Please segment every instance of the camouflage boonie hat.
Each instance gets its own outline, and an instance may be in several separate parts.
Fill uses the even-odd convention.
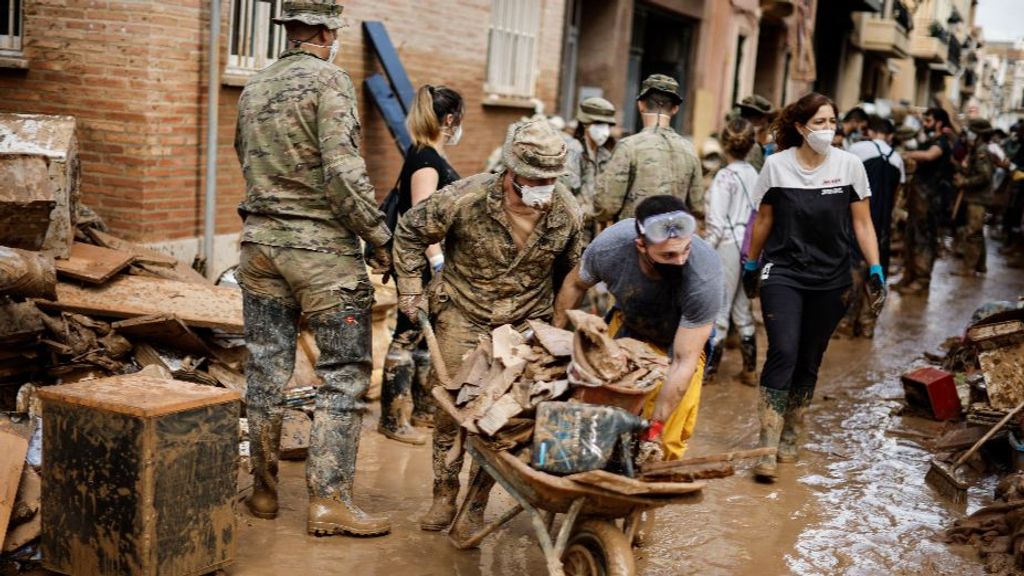
[[[760,95],[754,94],[742,99],[736,106],[743,112],[752,113],[755,115],[765,115],[773,113],[774,109],[772,103],[766,98]]]
[[[322,25],[332,30],[344,27],[342,18],[343,6],[336,4],[336,0],[301,0],[297,1],[284,1],[280,16],[272,19],[275,24],[282,24],[293,21],[301,22],[310,26]]]
[[[606,123],[612,125],[616,125],[615,112],[615,107],[611,102],[603,98],[597,97],[592,97],[584,100],[580,103],[576,117],[577,121],[584,124],[597,123]]]
[[[639,100],[646,96],[649,92],[654,91],[660,92],[670,96],[674,99],[676,104],[681,103],[683,99],[679,93],[679,86],[676,80],[666,75],[660,74],[653,74],[645,79],[642,84],[640,92],[637,98]]]
[[[985,135],[994,131],[993,128],[988,120],[981,118],[971,118],[968,123],[968,129],[980,135]]]
[[[563,138],[554,130],[546,119],[534,119],[516,123],[509,128],[503,148],[502,156],[505,167],[515,174],[528,179],[541,179],[556,178],[566,173],[565,164],[567,153],[567,147]]]

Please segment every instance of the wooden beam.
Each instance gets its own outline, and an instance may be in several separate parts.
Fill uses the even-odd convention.
[[[93,284],[102,284],[132,263],[136,257],[130,253],[120,251],[93,245],[75,242],[71,247],[69,257],[65,259],[59,259],[55,261],[57,271],[62,275]]]

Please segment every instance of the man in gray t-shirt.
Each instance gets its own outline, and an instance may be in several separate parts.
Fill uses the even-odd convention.
[[[693,234],[696,224],[679,199],[668,195],[650,197],[637,206],[636,219],[626,219],[612,226],[595,238],[585,251],[581,262],[567,277],[556,300],[554,324],[562,328],[566,323],[566,311],[577,306],[586,290],[602,281],[616,300],[609,324],[614,337],[632,337],[671,353],[671,363],[651,413],[644,415],[653,420],[653,438],[660,434],[667,459],[680,459],[695,425],[704,361],[702,352],[724,298],[723,278],[718,255],[707,243]]]

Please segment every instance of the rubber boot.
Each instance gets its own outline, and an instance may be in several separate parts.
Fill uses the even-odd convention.
[[[448,460],[448,453],[454,444],[459,433],[459,425],[442,410],[436,413],[432,447],[433,485],[433,502],[428,512],[419,519],[420,529],[427,531],[439,531],[447,529],[454,519],[456,512],[456,501],[460,485],[458,476],[463,464],[464,454],[457,455],[450,464]]]
[[[744,384],[750,386],[758,386],[758,378],[756,370],[757,352],[757,343],[755,334],[741,339],[740,346],[743,367],[740,376],[740,381]]]
[[[275,519],[279,510],[278,497],[278,474],[279,452],[283,418],[283,414],[279,412],[271,415],[257,413],[251,409],[247,412],[249,431],[251,460],[253,467],[253,491],[245,503],[251,514],[257,518],[266,519]]]
[[[315,535],[345,534],[371,536],[387,534],[391,527],[388,518],[367,515],[353,502],[353,487],[364,406],[363,399],[368,388],[372,367],[369,301],[365,309],[323,312],[310,317],[309,323],[321,352],[316,368],[324,383],[317,389],[316,408],[310,438],[309,454],[306,465],[307,486],[310,496],[307,524],[308,532]]]
[[[777,454],[777,463],[792,463],[798,461],[799,451],[799,442],[803,429],[804,417],[813,395],[813,388],[794,387],[790,392],[787,408],[784,414],[784,421]]]
[[[761,386],[758,410],[761,425],[759,447],[764,448],[778,448],[783,424],[783,418],[788,402],[789,390],[777,390]],[[757,462],[753,470],[754,478],[761,482],[773,483],[777,477],[777,467],[776,456],[762,456]]]
[[[413,445],[423,445],[428,437],[411,426],[409,422],[412,401],[411,394],[415,369],[411,353],[393,342],[386,357],[383,373],[383,382],[381,390],[381,414],[377,431],[390,439]]]
[[[455,546],[460,549],[474,548],[479,546],[479,543],[469,546],[461,545],[484,527],[484,514],[489,500],[489,496],[495,482],[491,476],[483,470],[475,462],[472,467],[469,491],[466,496],[469,501],[465,513],[454,522],[449,532],[450,538]]]
[[[428,376],[430,370],[431,362],[429,350],[417,349],[412,354],[415,367],[415,375],[412,386],[413,410],[411,420],[413,426],[428,428],[433,428],[435,415],[437,408],[436,402],[431,394],[431,388]]]
[[[280,301],[243,291],[243,314],[245,322],[245,334],[249,357],[246,366],[246,398],[251,460],[253,468],[253,493],[246,499],[245,504],[254,517],[273,520],[278,514],[278,468],[280,440],[283,417],[281,402],[282,392],[294,369],[299,312]]]
[[[712,344],[706,365],[704,376],[704,383],[710,383],[714,382],[722,360],[724,345],[722,341],[719,341]]]

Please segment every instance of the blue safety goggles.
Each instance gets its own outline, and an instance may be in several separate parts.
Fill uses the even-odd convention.
[[[654,215],[637,224],[638,230],[648,243],[657,244],[664,242],[672,238],[686,239],[691,237],[696,230],[697,226],[695,218],[687,212],[681,211],[675,211],[666,213]]]

